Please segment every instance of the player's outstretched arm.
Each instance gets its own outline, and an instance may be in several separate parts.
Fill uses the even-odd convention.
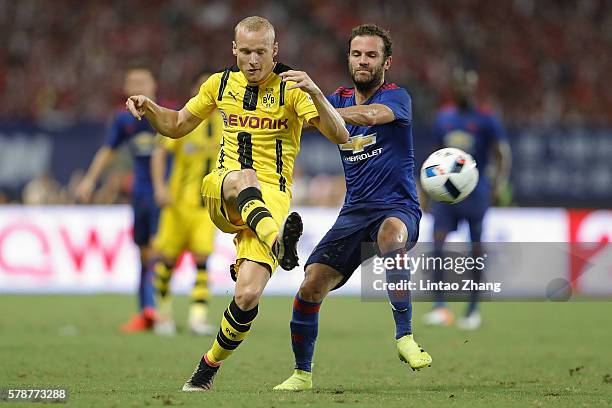
[[[134,117],[139,120],[144,116],[154,128],[160,133],[165,136],[175,139],[185,136],[199,125],[203,119],[193,115],[186,107],[178,111],[161,107],[149,98],[143,95],[135,95],[128,98],[126,102],[126,107]]]
[[[340,114],[346,123],[353,125],[364,126],[371,126],[384,124],[392,122],[395,120],[395,114],[389,107],[383,104],[372,104],[370,105],[357,105],[349,107],[337,109]]]
[[[151,158],[151,174],[154,191],[154,198],[157,205],[163,207],[172,203],[172,199],[165,179],[165,173],[168,154],[167,149],[162,146],[157,146],[154,151]]]
[[[345,126],[345,122],[337,111],[329,102],[319,88],[305,72],[289,70],[280,74],[284,82],[291,81],[297,82],[286,89],[289,90],[299,88],[303,90],[310,95],[319,115],[317,118],[312,119],[311,124],[317,127],[322,134],[334,143],[338,144],[347,143],[349,134]]]

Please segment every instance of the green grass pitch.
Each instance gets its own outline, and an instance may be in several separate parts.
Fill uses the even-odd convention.
[[[414,322],[416,338],[433,357],[433,367],[415,373],[397,359],[394,343],[392,316],[386,303],[362,303],[359,298],[331,297],[323,304],[315,359],[315,390],[296,394],[272,392],[272,387],[286,378],[292,371],[292,356],[289,339],[289,323],[292,299],[288,297],[264,297],[252,333],[235,354],[222,366],[212,392],[189,394],[178,391],[212,340],[181,334],[173,338],[162,338],[149,334],[121,335],[116,328],[133,309],[134,299],[127,296],[0,296],[0,388],[68,387],[70,394],[67,406],[99,407],[196,406],[202,407],[361,406],[402,407],[486,407],[509,406],[599,407],[612,405],[612,321],[610,303],[600,302],[548,303],[487,303],[482,306],[484,326],[471,334],[453,328],[427,328],[420,323],[422,314],[428,310],[430,304],[414,303]],[[176,298],[175,313],[179,324],[185,322],[187,298]],[[229,299],[216,297],[213,301],[211,315],[216,322]],[[12,405],[22,407],[30,404],[0,402],[0,407]],[[461,304],[451,306],[458,312]]]

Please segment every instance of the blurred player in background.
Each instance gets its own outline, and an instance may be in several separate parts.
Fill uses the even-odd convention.
[[[256,16],[243,19],[235,28],[233,52],[238,64],[211,76],[201,87],[198,93],[179,112],[162,108],[143,95],[131,96],[125,104],[135,117],[146,117],[161,134],[174,138],[180,138],[194,129],[218,108],[224,120],[223,139],[216,169],[203,179],[202,194],[212,220],[223,232],[236,234],[237,260],[229,269],[236,282],[234,298],[224,313],[219,332],[212,346],[200,360],[192,376],[183,386],[183,391],[204,391],[210,389],[219,367],[245,339],[257,314],[260,297],[272,274],[279,265],[288,271],[297,266],[297,243],[302,231],[302,222],[299,214],[289,212],[294,161],[298,151],[303,123],[306,122],[316,127],[334,143],[345,143],[348,139],[348,133],[340,116],[305,72],[294,71],[274,59],[278,52],[274,29],[268,20]]]
[[[392,43],[389,32],[375,25],[366,24],[354,28],[349,38],[348,66],[355,88],[340,88],[328,98],[346,122],[350,135],[349,143],[340,144],[339,149],[344,168],[347,190],[344,204],[335,223],[316,247],[306,263],[304,279],[295,298],[291,323],[291,341],[295,359],[294,374],[273,389],[277,390],[300,391],[312,388],[312,360],[318,332],[318,316],[322,301],[329,292],[345,284],[366,256],[362,252],[362,244],[375,242],[377,254],[393,258],[404,253],[417,242],[421,215],[414,177],[414,161],[411,99],[406,90],[394,84],[385,82],[385,72],[391,67]],[[416,370],[429,366],[433,360],[414,340],[412,332],[412,309],[409,291],[389,293],[392,312],[396,324],[395,337],[399,358]],[[397,266],[387,269],[387,283],[410,279],[410,272]],[[369,350],[363,358],[377,359]]]
[[[90,202],[94,189],[99,178],[112,161],[121,145],[127,142],[133,161],[134,182],[132,190],[132,204],[134,223],[133,238],[139,249],[141,267],[139,277],[138,295],[140,312],[120,328],[126,332],[134,332],[152,329],[154,322],[154,289],[152,281],[152,254],[150,245],[158,227],[159,210],[154,200],[150,169],[150,160],[155,144],[155,129],[145,120],[140,122],[128,112],[122,110],[115,115],[109,128],[105,144],[97,152],[86,174],[77,187],[77,198],[83,202]],[[124,81],[124,95],[142,94],[154,100],[156,92],[156,82],[151,69],[144,65],[133,65],[126,70]]]
[[[210,297],[208,285],[207,262],[209,255],[213,252],[216,229],[204,205],[200,191],[203,179],[215,166],[221,142],[223,121],[219,113],[215,112],[184,137],[176,140],[160,136],[160,141],[154,152],[151,164],[156,203],[162,208],[158,233],[154,241],[155,253],[162,255],[155,265],[155,285],[157,289],[157,309],[158,313],[155,325],[155,333],[162,335],[175,335],[176,328],[172,314],[172,302],[169,291],[171,278],[179,256],[184,251],[190,251],[194,257],[197,272],[194,287],[191,293],[191,303],[188,320],[188,328],[192,333],[200,335],[213,335],[215,328],[207,324],[208,306]],[[201,73],[194,80],[191,96],[197,95],[199,88],[211,73]],[[168,154],[172,154],[172,165],[168,183],[165,176]]]
[[[507,183],[511,160],[511,153],[504,129],[499,120],[489,109],[476,106],[474,99],[479,77],[476,72],[458,67],[453,70],[452,79],[453,103],[442,108],[436,118],[433,131],[435,146],[434,150],[446,147],[458,148],[471,155],[475,160],[480,173],[479,181],[473,192],[463,201],[453,205],[432,201],[431,212],[434,218],[434,248],[436,255],[441,256],[446,238],[449,232],[456,230],[460,221],[464,220],[468,222],[473,257],[483,256],[484,250],[481,242],[483,219],[490,205],[495,204]],[[442,291],[435,294],[434,309],[424,316],[425,323],[432,325],[451,325],[454,319],[452,312],[447,308]],[[478,310],[478,292],[473,290],[464,316],[457,320],[458,327],[467,330],[477,329],[481,324],[481,316]],[[443,269],[434,271],[433,282],[443,280]],[[482,271],[473,269],[473,280],[479,282],[482,277]],[[489,161],[492,156],[493,160],[491,183],[487,173]]]

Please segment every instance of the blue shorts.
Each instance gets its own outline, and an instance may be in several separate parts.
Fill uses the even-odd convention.
[[[420,210],[399,206],[387,209],[373,209],[363,208],[357,209],[343,208],[334,224],[315,248],[306,262],[305,267],[314,263],[321,263],[332,267],[342,275],[343,279],[334,289],[343,286],[362,262],[380,252],[377,245],[368,245],[376,242],[379,229],[385,219],[391,217],[395,217],[403,221],[408,231],[408,239],[406,245],[406,249],[412,248],[418,239],[420,219],[421,215]],[[362,253],[362,244],[366,244],[364,248],[368,253]]]
[[[489,207],[489,200],[481,198],[477,196],[471,196],[461,202],[456,204],[449,204],[437,202],[432,202],[432,214],[434,217],[434,234],[440,232],[450,232],[456,230],[460,221],[463,220],[467,221],[470,229],[470,237],[472,242],[480,242],[481,240],[483,219]]]
[[[155,203],[153,197],[147,196],[134,196],[132,199],[133,221],[133,241],[139,246],[148,246],[157,231],[159,219],[160,211],[159,207]]]

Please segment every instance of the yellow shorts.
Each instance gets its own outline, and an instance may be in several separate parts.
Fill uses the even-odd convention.
[[[202,194],[205,205],[214,224],[223,232],[236,234],[234,241],[237,251],[237,263],[230,268],[237,272],[242,261],[249,260],[268,265],[272,273],[277,268],[278,262],[271,252],[267,245],[260,241],[256,235],[246,224],[238,225],[231,223],[227,217],[222,198],[222,185],[225,178],[234,169],[215,169],[204,178],[202,186]],[[273,218],[280,227],[288,215],[290,204],[290,193],[280,191],[278,186],[267,184],[260,182],[263,199]]]
[[[158,231],[154,241],[154,246],[164,257],[174,258],[178,257],[185,249],[195,254],[201,254],[205,255],[213,252],[216,229],[205,207],[197,207],[189,206],[173,205],[165,207],[161,210],[160,221]]]

